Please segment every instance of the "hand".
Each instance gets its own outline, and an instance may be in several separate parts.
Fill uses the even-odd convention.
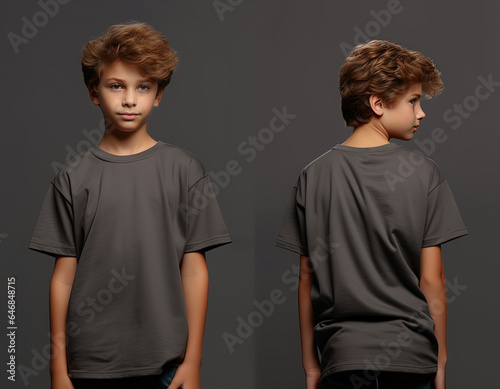
[[[171,383],[168,387],[168,389],[200,389],[200,365],[194,363],[182,362],[177,369]]]
[[[446,389],[446,372],[445,368],[439,368],[438,366],[438,372],[437,370],[436,376],[434,380],[434,389]]]
[[[71,380],[67,374],[68,373],[57,373],[59,374],[52,375],[51,378],[51,389],[74,389],[74,387]]]
[[[309,369],[305,371],[306,377],[306,389],[322,389],[324,388],[322,384],[320,379],[321,371],[320,369]]]

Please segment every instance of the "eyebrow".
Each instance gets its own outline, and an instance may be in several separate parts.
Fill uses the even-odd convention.
[[[104,82],[108,82],[112,80],[115,80],[119,82],[124,82],[124,80],[114,77],[104,80],[106,81]],[[152,82],[152,79],[141,79],[137,81],[138,83],[151,82]]]
[[[418,94],[416,93],[412,95],[412,97],[415,96],[421,98],[421,94]]]

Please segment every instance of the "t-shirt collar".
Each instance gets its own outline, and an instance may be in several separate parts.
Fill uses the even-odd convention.
[[[159,140],[158,140],[156,144],[149,148],[141,152],[133,154],[127,155],[117,155],[107,152],[100,148],[96,145],[90,149],[93,154],[100,159],[112,162],[130,162],[140,160],[148,157],[157,152],[165,143]]]

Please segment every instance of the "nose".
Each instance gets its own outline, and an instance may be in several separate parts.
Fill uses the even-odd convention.
[[[419,109],[417,115],[417,119],[420,120],[426,117],[425,113],[419,105]]]
[[[135,106],[135,98],[136,98],[134,90],[129,88],[128,90],[127,88],[123,94],[123,105],[128,106]]]

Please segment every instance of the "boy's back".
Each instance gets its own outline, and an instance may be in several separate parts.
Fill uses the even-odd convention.
[[[420,254],[422,247],[434,246],[467,234],[466,230],[449,187],[434,161],[401,145],[390,143],[374,147],[354,147],[338,144],[306,166],[295,181],[278,237],[276,245],[309,257],[315,274],[310,294],[316,322],[314,334],[322,355],[321,368],[323,378],[332,373],[347,370],[380,370],[421,373],[435,373],[437,368],[437,341],[433,331],[434,324],[424,295],[419,287],[420,271]]]
[[[155,145],[144,151],[129,155],[113,155],[96,146],[81,153],[61,169],[50,184],[29,248],[51,255],[75,256],[79,259],[70,299],[67,321],[69,376],[79,378],[113,378],[131,376],[160,374],[165,363],[182,363],[188,331],[180,271],[180,262],[185,252],[208,250],[231,242],[210,184],[209,178],[199,160],[191,152],[159,140]]]

